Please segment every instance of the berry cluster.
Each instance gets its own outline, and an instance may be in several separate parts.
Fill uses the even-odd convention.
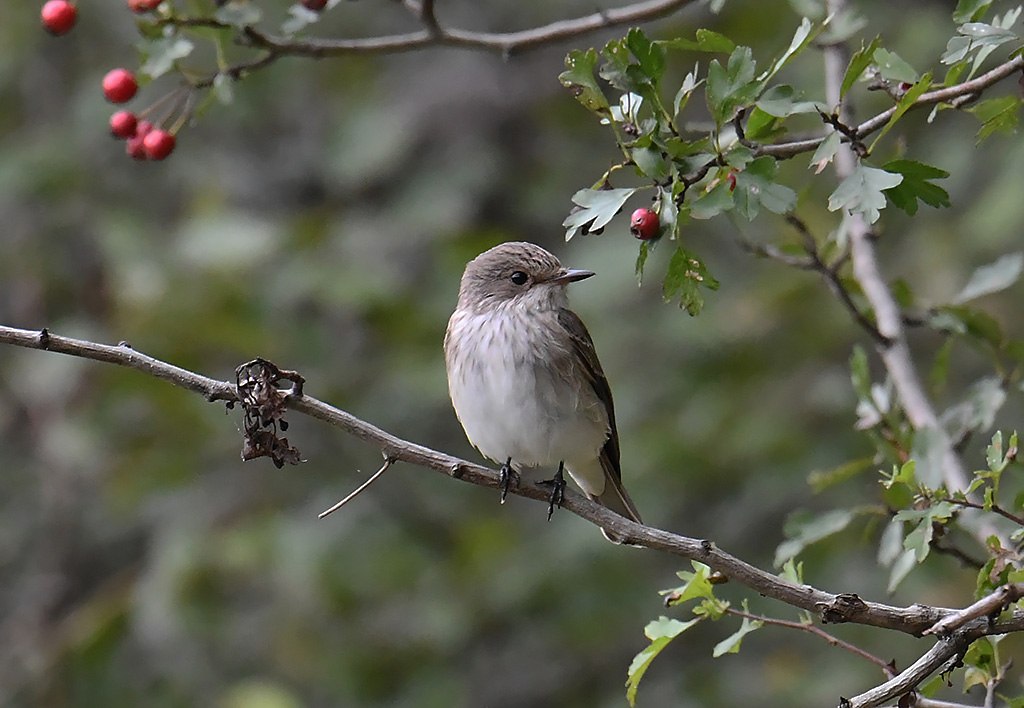
[[[126,140],[126,151],[129,156],[137,160],[163,160],[173,152],[176,142],[174,129],[165,130],[144,119],[150,108],[139,115],[127,110],[118,110],[110,118],[110,131],[115,138]],[[56,36],[64,35],[73,28],[77,19],[77,6],[70,0],[48,0],[42,8],[41,19],[44,29]],[[108,101],[115,104],[125,104],[137,94],[139,86],[135,75],[127,69],[117,67],[105,75],[102,82],[103,94]],[[164,0],[126,0],[129,9],[136,13],[150,12],[157,8]]]

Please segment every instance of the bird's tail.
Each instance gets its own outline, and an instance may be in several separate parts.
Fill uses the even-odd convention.
[[[593,500],[624,517],[639,523],[643,523],[634,503],[619,479],[607,474],[605,482],[605,489],[600,495],[590,496]],[[602,532],[608,540],[614,543],[622,543],[624,539],[606,529],[602,528]]]

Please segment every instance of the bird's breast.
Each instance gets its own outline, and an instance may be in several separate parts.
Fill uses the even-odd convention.
[[[575,357],[568,334],[561,329],[555,312],[495,312],[479,314],[459,310],[452,316],[446,341],[446,361],[452,402],[470,442],[489,458],[503,463],[509,456],[518,467],[557,465],[559,461],[594,458],[609,435],[608,415]]]

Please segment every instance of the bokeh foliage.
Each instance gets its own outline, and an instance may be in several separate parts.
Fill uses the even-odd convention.
[[[557,82],[568,46],[510,59],[450,50],[319,62],[291,59],[253,76],[181,134],[174,157],[161,165],[131,163],[108,135],[99,81],[109,67],[134,63],[135,25],[119,3],[82,2],[80,27],[60,41],[39,32],[36,6],[17,2],[0,11],[0,323],[131,345],[165,360],[223,379],[256,354],[303,373],[309,392],[411,440],[475,459],[448,404],[439,343],[465,261],[500,240],[531,239],[600,276],[573,288],[574,305],[590,327],[615,394],[627,485],[649,523],[715,542],[749,561],[769,568],[791,513],[879,503],[878,465],[844,468],[824,490],[807,482],[873,451],[860,432],[848,362],[854,344],[871,345],[815,276],[751,257],[735,244],[736,232],[765,243],[798,238],[782,218],[690,220],[682,233],[721,284],[694,319],[661,302],[667,249],[652,255],[643,287],[635,286],[636,244],[620,216],[601,234],[562,238],[573,193],[595,182],[620,154],[603,129]],[[657,590],[675,582],[676,561],[609,545],[594,528],[564,513],[545,524],[542,506],[496,496],[419,469],[397,466],[345,511],[318,523],[315,516],[379,466],[379,453],[313,422],[293,417],[289,435],[308,461],[295,469],[239,461],[238,415],[136,373],[33,351],[0,348],[0,702],[15,706],[574,706],[621,706],[628,662],[645,645],[644,624],[664,611]],[[1019,248],[1024,207],[1019,138],[998,135],[976,147],[977,116],[945,110],[929,125],[925,112],[909,113],[889,138],[893,155],[945,169],[950,208],[885,213],[879,247],[886,275],[906,281],[920,303],[950,302],[978,267]],[[710,649],[740,626],[698,626],[660,656],[644,678],[639,705],[830,704],[876,678],[875,670],[808,637],[761,629],[736,653],[713,659]],[[650,37],[690,37],[701,26],[767,57],[787,46],[804,9],[750,0],[712,14],[702,6],[646,28]],[[803,553],[805,580],[818,586],[884,599],[889,578],[874,559],[881,525],[865,518]],[[955,27],[941,4],[862,2],[856,8],[871,29],[921,73],[943,70],[935,61]],[[973,598],[975,573],[935,554],[900,585],[891,601],[960,607]],[[963,339],[946,353],[949,376],[934,392],[944,408],[991,371],[988,354]],[[804,182],[802,219],[818,234],[834,228],[826,182],[805,180],[807,161],[800,157],[777,166],[786,183]],[[446,16],[510,26],[553,19],[545,2],[492,7],[444,2]],[[393,31],[390,6],[362,0],[335,7],[323,30]],[[900,660],[916,655],[915,641],[842,626],[835,633]],[[1010,338],[1021,338],[1018,285],[980,301]],[[791,85],[820,85],[821,65],[809,60],[782,70]],[[1011,395],[992,425],[1013,429],[1021,414],[1019,395]],[[866,116],[884,108],[888,97],[861,93],[856,110]],[[936,351],[941,337],[925,329],[912,336],[922,352]],[[981,469],[987,440],[980,436],[964,452]],[[581,50],[623,35],[580,39]],[[558,11],[592,10],[578,1]]]

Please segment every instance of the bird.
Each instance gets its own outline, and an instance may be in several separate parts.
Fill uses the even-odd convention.
[[[629,519],[642,523],[638,510],[622,484],[619,445],[611,389],[600,364],[592,338],[579,316],[569,308],[567,285],[594,276],[592,271],[564,268],[557,257],[534,243],[507,242],[486,250],[468,263],[461,280],[457,306],[449,320],[444,340],[444,351],[451,403],[469,441],[485,457],[501,465],[502,502],[524,468],[559,466],[553,480],[548,515],[562,502],[565,470],[590,499]],[[607,529],[601,529],[609,540],[620,544],[623,540]]]

